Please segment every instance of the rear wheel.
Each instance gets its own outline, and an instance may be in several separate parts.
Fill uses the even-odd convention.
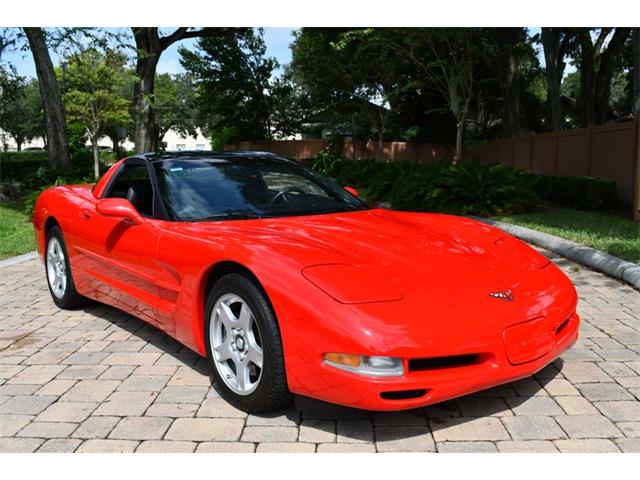
[[[232,273],[224,276],[214,284],[207,298],[205,330],[207,353],[215,381],[221,394],[228,402],[245,411],[252,412],[261,412],[275,409],[290,403],[291,397],[287,387],[280,333],[275,316],[264,292],[249,277],[236,273]]]
[[[87,299],[77,293],[72,277],[68,255],[62,232],[58,226],[53,226],[47,234],[45,256],[45,268],[49,290],[54,302],[59,308],[68,309],[80,306],[87,303]]]

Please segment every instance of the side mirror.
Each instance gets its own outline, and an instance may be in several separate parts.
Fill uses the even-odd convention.
[[[143,223],[144,219],[131,203],[127,199],[119,198],[102,198],[97,201],[96,207],[96,211],[103,216],[116,217],[126,219],[135,224],[139,224]]]
[[[349,186],[345,186],[344,189],[345,190],[351,194],[356,197],[359,197],[359,192],[354,188]]]

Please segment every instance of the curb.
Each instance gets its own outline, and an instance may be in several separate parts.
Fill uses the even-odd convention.
[[[640,290],[640,265],[622,259],[617,257],[571,241],[552,235],[533,230],[528,228],[484,218],[472,216],[471,218],[496,227],[520,239],[558,254],[584,266],[603,273],[622,281]]]
[[[0,261],[0,268],[6,267],[14,265],[34,259],[38,258],[38,253],[35,251],[25,254],[8,258]]]

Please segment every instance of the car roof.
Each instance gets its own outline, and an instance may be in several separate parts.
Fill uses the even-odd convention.
[[[212,159],[237,160],[239,161],[258,158],[265,159],[267,158],[272,160],[290,163],[297,163],[292,160],[285,157],[279,156],[270,152],[258,151],[203,151],[199,150],[197,151],[174,151],[155,153],[146,153],[133,155],[127,158],[140,159],[152,163],[175,160],[201,160]]]

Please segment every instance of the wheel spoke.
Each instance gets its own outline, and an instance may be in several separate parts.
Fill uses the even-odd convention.
[[[257,366],[258,368],[262,368],[263,362],[263,351],[254,341],[250,341],[249,345],[249,349],[247,355],[247,359]]]
[[[247,389],[250,385],[250,376],[249,378],[250,373],[247,362],[236,362],[236,371],[238,388],[243,391]]]
[[[250,330],[252,318],[252,314],[250,309],[247,304],[243,302],[241,308],[239,318],[239,327],[243,329],[246,333]]]
[[[230,307],[223,302],[218,305],[217,313],[220,319],[229,333],[237,321],[237,320],[230,308]]]
[[[230,340],[228,337],[223,343],[213,348],[217,356],[216,361],[225,361],[232,357],[232,351],[230,347]]]

